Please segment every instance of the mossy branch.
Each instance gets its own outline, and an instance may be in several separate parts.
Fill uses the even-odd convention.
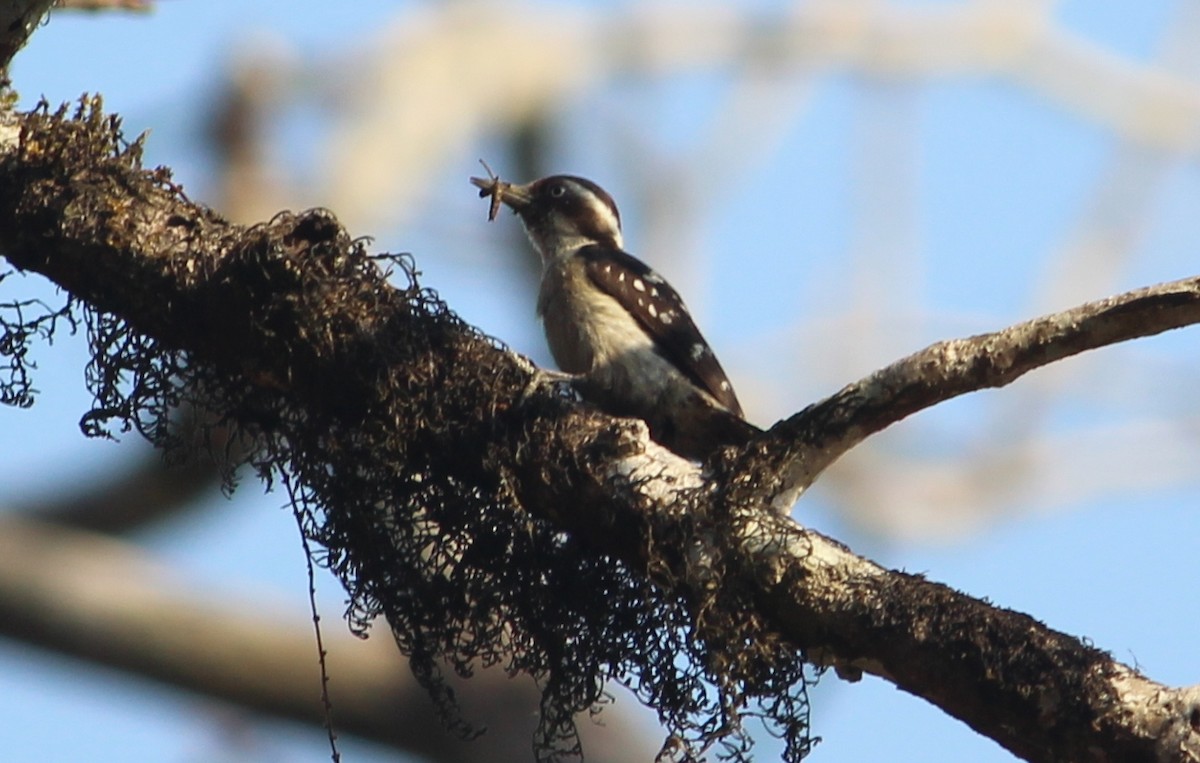
[[[123,142],[117,122],[90,101],[74,115],[42,109],[18,117],[20,136],[0,146],[0,250],[14,267],[45,274],[87,307],[92,347],[93,427],[134,426],[160,445],[174,448],[168,412],[183,399],[218,412],[252,448],[259,473],[287,485],[308,535],[323,547],[322,558],[352,596],[351,624],[363,628],[383,614],[420,678],[452,717],[453,699],[436,673],[442,658],[465,675],[476,665],[497,663],[539,677],[545,692],[539,751],[577,752],[571,715],[603,701],[605,681],[620,680],[658,711],[672,738],[665,750],[686,758],[712,746],[733,759],[748,756],[742,719],[757,712],[785,734],[788,760],[808,752],[806,659],[848,675],[868,671],[934,703],[1029,761],[1187,760],[1198,753],[1197,693],[1157,685],[1103,653],[1018,613],[1002,610],[917,577],[884,570],[770,510],[777,495],[810,479],[796,464],[796,443],[843,443],[951,394],[1004,382],[1022,370],[1081,349],[1075,321],[1058,332],[1028,333],[1031,352],[1007,366],[978,338],[938,349],[945,364],[924,364],[916,381],[893,383],[887,372],[789,420],[739,453],[729,451],[701,469],[653,445],[639,422],[609,418],[585,407],[526,361],[463,323],[432,293],[421,288],[407,259],[373,257],[324,210],[282,215],[257,227],[235,226],[187,199],[165,171],[141,170],[139,145]],[[1146,333],[1133,296],[1103,313],[1122,330],[1094,333],[1096,345]],[[1192,322],[1189,310],[1158,294],[1166,320]]]

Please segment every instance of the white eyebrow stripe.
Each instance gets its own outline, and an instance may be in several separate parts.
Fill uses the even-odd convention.
[[[589,192],[589,195],[593,201],[592,205],[606,228],[613,233],[616,245],[620,249],[623,245],[621,227],[619,219],[613,212],[611,208],[599,198]]]
[[[602,197],[598,195],[590,188],[572,180],[568,181],[596,216],[602,228],[612,233],[615,245],[619,249],[623,248],[623,241],[620,220],[618,215],[615,211]]]

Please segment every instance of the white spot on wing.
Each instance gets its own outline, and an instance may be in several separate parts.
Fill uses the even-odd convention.
[[[623,271],[619,273],[618,280],[618,281],[623,283],[624,282],[626,277],[626,273]]]
[[[644,284],[641,279],[634,279],[632,283],[635,289],[642,292],[646,290]]]
[[[655,272],[650,272],[645,276],[645,280],[650,283],[655,284],[664,284],[664,279],[659,275]]]
[[[697,343],[692,346],[690,354],[693,361],[697,361],[707,353],[707,347],[701,343]]]
[[[651,317],[657,317],[657,309],[653,304],[649,304],[648,311]]]
[[[657,288],[652,288],[650,292],[650,296],[653,297],[657,297],[659,296],[659,292]]]
[[[721,390],[724,391],[728,391],[730,388],[730,383],[727,381],[722,381],[720,385]]]
[[[672,323],[675,317],[675,313],[672,311],[666,311],[661,314],[660,319],[661,322],[668,325]]]

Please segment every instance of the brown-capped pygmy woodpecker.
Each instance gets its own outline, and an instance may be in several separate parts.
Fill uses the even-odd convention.
[[[514,210],[542,261],[543,271],[537,306],[551,353],[562,371],[578,376],[576,384],[584,398],[614,415],[639,417],[647,422],[653,439],[686,458],[702,460],[720,446],[742,444],[761,431],[744,420],[742,409],[726,373],[696,326],[680,296],[659,274],[624,250],[619,212],[611,196],[595,183],[577,176],[552,175],[521,186],[496,179],[470,178],[484,196],[493,197],[492,218],[500,202]]]

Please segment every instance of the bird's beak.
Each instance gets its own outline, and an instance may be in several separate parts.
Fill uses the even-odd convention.
[[[530,184],[519,185],[501,181],[498,177],[486,178],[471,177],[470,182],[480,189],[480,198],[492,197],[492,204],[489,214],[489,220],[495,218],[496,212],[500,203],[507,205],[515,212],[519,213],[531,203],[533,197],[530,188]]]

